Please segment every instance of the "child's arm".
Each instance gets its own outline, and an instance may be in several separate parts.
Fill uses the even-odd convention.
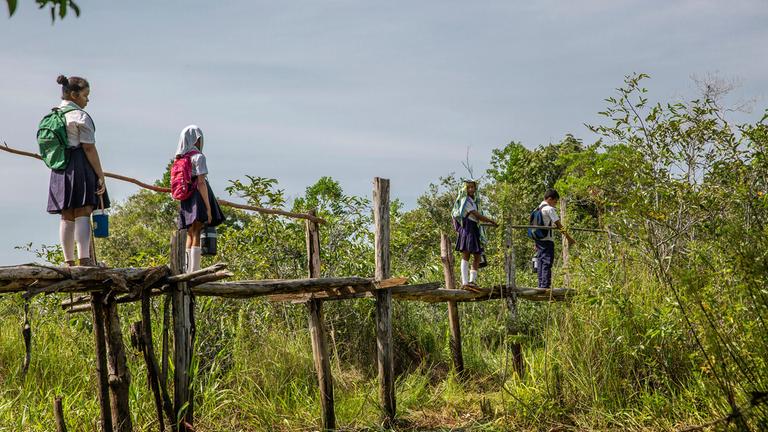
[[[484,216],[475,210],[471,210],[468,214],[469,215],[474,216],[478,221],[487,223],[493,226],[499,226],[496,222],[489,218]]]
[[[96,193],[100,195],[104,193],[105,189],[105,180],[103,171],[100,162],[100,160],[95,144],[85,143],[81,143],[82,147],[85,154],[86,158],[95,172],[98,178],[98,181]]]
[[[212,215],[210,203],[208,194],[206,180],[205,182],[206,175],[202,174],[197,176],[197,187],[200,192],[202,198],[206,207],[207,215],[207,223],[212,223]]]
[[[559,220],[555,221],[555,225],[561,233],[565,236],[567,240],[569,245],[571,245],[575,244],[575,240],[571,237],[567,230],[566,231]]]

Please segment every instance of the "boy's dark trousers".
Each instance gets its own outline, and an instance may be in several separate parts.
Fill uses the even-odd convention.
[[[536,255],[538,262],[538,268],[537,272],[538,278],[538,288],[550,288],[551,285],[552,267],[554,260],[554,241],[546,241],[536,240]]]

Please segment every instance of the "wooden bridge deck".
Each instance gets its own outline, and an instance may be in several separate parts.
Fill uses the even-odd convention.
[[[18,266],[0,267],[0,294],[22,293],[27,297],[44,293],[80,293],[101,292],[118,296],[120,303],[140,300],[139,296],[134,294],[147,289],[152,290],[154,295],[159,295],[167,291],[171,283],[187,280],[193,295],[232,298],[266,297],[271,301],[286,301],[301,303],[313,300],[339,300],[359,298],[374,298],[376,290],[389,289],[394,299],[406,301],[421,301],[430,303],[447,302],[472,302],[499,299],[515,294],[518,298],[535,301],[561,300],[573,294],[573,290],[563,289],[508,288],[500,285],[470,291],[461,289],[446,289],[442,283],[429,283],[409,285],[407,278],[391,278],[383,281],[355,276],[319,278],[250,280],[214,282],[210,279],[220,280],[231,276],[222,262],[194,274],[172,277],[170,268],[166,266],[146,268],[55,267],[30,264]],[[65,299],[62,306],[71,306],[90,303],[90,296],[80,296],[70,301]]]

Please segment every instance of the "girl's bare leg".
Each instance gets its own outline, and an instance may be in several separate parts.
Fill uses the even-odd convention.
[[[473,261],[472,262],[472,270],[476,270],[475,271],[479,270],[479,266],[481,258],[481,255],[479,254],[472,254]]]
[[[204,224],[198,221],[196,221],[191,225],[189,227],[187,233],[187,248],[196,247],[200,247],[200,235]]]

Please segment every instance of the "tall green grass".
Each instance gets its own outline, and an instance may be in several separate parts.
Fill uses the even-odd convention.
[[[523,344],[526,372],[522,378],[514,373],[509,348],[513,339],[507,335],[508,312],[503,301],[461,304],[461,316],[466,374],[460,377],[452,371],[445,306],[395,301],[393,334],[396,348],[398,430],[511,430],[667,430],[704,421],[725,410],[672,299],[629,253],[609,255],[600,247],[585,246],[572,257],[572,284],[581,293],[566,303],[519,302],[521,335],[514,337]],[[316,430],[320,422],[320,407],[304,306],[253,300],[198,299],[194,390],[198,431]],[[52,402],[55,395],[64,395],[65,414],[71,430],[92,430],[98,416],[90,318],[88,314],[69,315],[59,309],[57,297],[34,298],[30,307],[33,332],[33,361],[26,379],[20,375],[23,346],[20,334],[23,304],[19,298],[6,296],[0,304],[0,431],[50,431],[53,425]],[[382,430],[378,403],[372,299],[325,303],[325,313],[331,354],[337,422],[343,430]],[[136,430],[156,430],[155,412],[141,355],[129,347],[128,360],[132,376],[131,405]],[[120,307],[124,328],[139,317],[135,304]],[[153,303],[156,350],[159,354],[160,299]],[[522,285],[533,276],[520,271],[519,280]]]

